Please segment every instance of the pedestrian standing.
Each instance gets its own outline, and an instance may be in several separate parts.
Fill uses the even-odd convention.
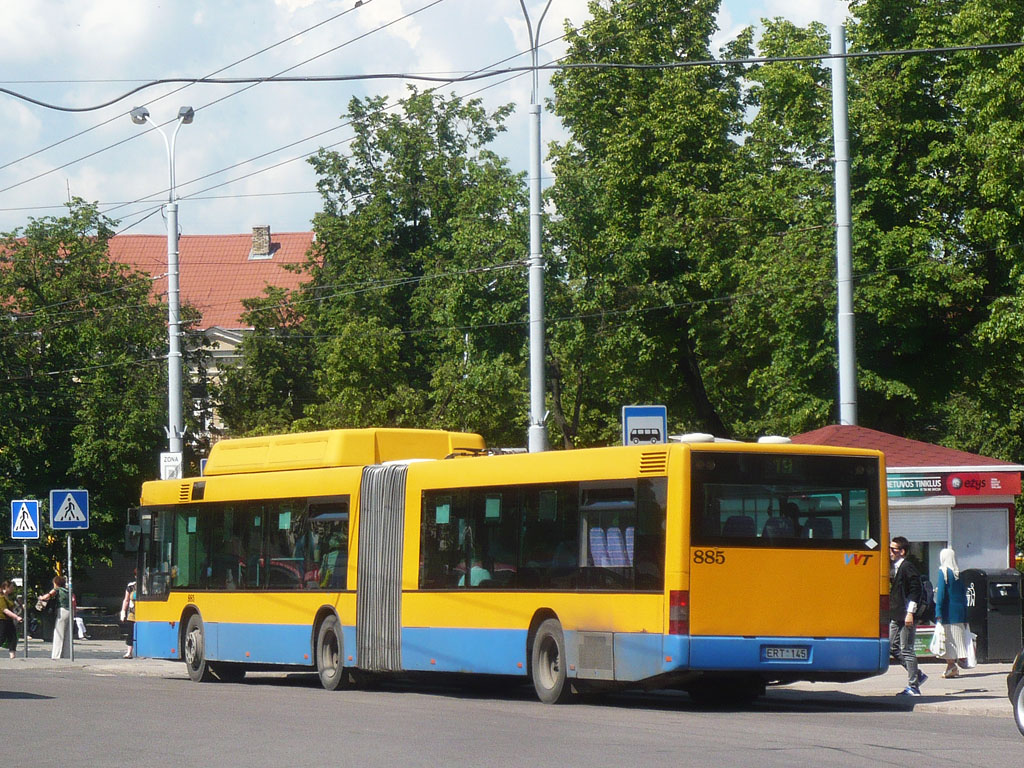
[[[943,674],[943,678],[954,678],[959,676],[958,664],[966,666],[969,646],[971,640],[967,621],[966,589],[960,578],[960,573],[953,548],[945,548],[940,551],[940,567],[937,580],[936,601],[936,622],[941,625],[944,636],[944,651],[942,656],[946,661],[947,666]]]
[[[72,622],[71,624],[70,596],[69,591],[66,587],[66,578],[60,575],[53,577],[53,588],[41,598],[49,603],[55,596],[58,600],[58,616],[54,627],[51,659],[70,658],[71,634]]]
[[[17,644],[18,640],[16,625],[21,622],[22,618],[16,611],[17,604],[13,596],[16,586],[13,581],[5,580],[0,585],[0,647],[6,647],[9,651],[11,660],[16,657]]]
[[[134,570],[135,577],[127,584],[120,614],[120,619],[126,626],[126,642],[127,648],[123,657],[130,660],[133,656],[135,613],[135,603],[137,580],[137,569]]]
[[[921,696],[920,687],[927,679],[927,675],[918,669],[915,647],[916,635],[916,623],[915,612],[918,604],[923,598],[920,575],[908,558],[909,542],[905,537],[895,536],[890,543],[889,553],[893,568],[891,574],[889,639],[891,655],[907,670],[908,682],[901,695]]]

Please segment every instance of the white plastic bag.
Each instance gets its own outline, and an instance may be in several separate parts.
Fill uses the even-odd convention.
[[[942,623],[936,623],[929,646],[930,653],[935,657],[943,657],[945,653],[945,631]]]
[[[976,643],[977,635],[968,631],[967,633],[969,638],[967,653],[968,653],[964,667],[968,669],[973,668],[977,666],[976,647]]]

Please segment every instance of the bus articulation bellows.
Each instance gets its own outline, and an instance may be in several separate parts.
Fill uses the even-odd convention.
[[[541,701],[562,702],[576,691],[633,686],[683,688],[695,696],[755,697],[771,682],[857,679],[885,672],[889,660],[884,462],[879,452],[834,447],[706,441],[505,455],[489,453],[479,435],[425,430],[360,429],[226,440],[214,445],[203,477],[149,482],[143,486],[136,634],[138,655],[184,660],[193,680],[239,680],[250,669],[285,668],[314,671],[329,690],[348,685],[363,675],[430,671],[522,676],[531,680]]]

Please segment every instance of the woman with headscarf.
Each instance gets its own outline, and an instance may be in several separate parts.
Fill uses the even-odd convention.
[[[943,657],[947,664],[943,678],[954,678],[959,676],[958,661],[963,665],[966,661],[971,636],[967,622],[966,601],[966,589],[960,578],[960,572],[953,548],[943,548],[939,554],[940,563],[935,598],[936,622],[942,625],[945,637]]]

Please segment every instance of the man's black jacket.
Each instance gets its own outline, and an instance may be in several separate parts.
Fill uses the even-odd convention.
[[[909,559],[905,557],[896,574],[891,580],[890,597],[890,619],[900,624],[904,622],[906,615],[907,603],[911,600],[919,604],[922,598],[921,580],[918,572]]]

